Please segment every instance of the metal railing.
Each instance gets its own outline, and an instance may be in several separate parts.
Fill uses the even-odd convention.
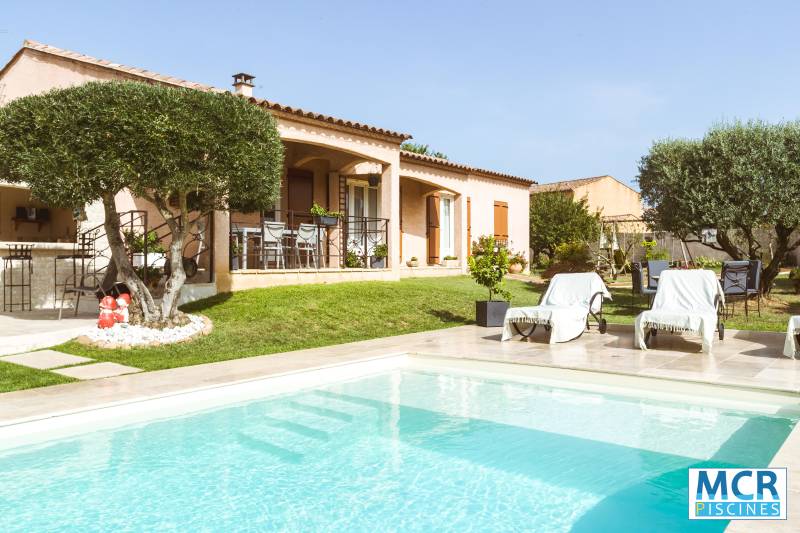
[[[350,216],[336,217],[316,217],[307,212],[277,210],[261,213],[231,213],[230,248],[230,270],[275,270],[298,269],[388,268],[387,246],[388,240],[388,219]]]

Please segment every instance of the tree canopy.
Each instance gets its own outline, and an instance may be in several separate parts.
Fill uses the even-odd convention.
[[[688,241],[697,241],[703,228],[717,228],[717,243],[704,243],[709,247],[724,251],[734,259],[760,259],[764,261],[763,288],[768,291],[788,253],[800,245],[797,229],[800,225],[800,122],[772,124],[761,121],[750,121],[716,125],[700,140],[670,139],[656,141],[640,162],[638,179],[643,199],[646,203],[645,218],[653,227],[672,232]]]
[[[448,156],[441,152],[433,150],[426,144],[422,144],[410,142],[406,142],[402,143],[401,148],[403,150],[429,156],[447,160]]]
[[[102,199],[106,212],[106,231],[117,268],[127,284],[134,285],[134,297],[139,297],[144,315],[156,318],[151,295],[135,277],[123,248],[113,196],[124,188],[152,202],[166,219],[171,232],[170,273],[160,315],[167,319],[175,313],[177,294],[185,278],[182,265],[182,244],[193,226],[188,213],[207,213],[215,209],[257,210],[271,205],[279,193],[284,151],[274,119],[268,112],[235,95],[132,82],[94,82],[20,98],[0,109],[0,179],[28,184],[34,197],[54,207],[77,208]]]
[[[530,244],[536,256],[543,252],[552,258],[557,247],[562,244],[577,242],[590,242],[599,238],[600,227],[599,222],[599,215],[589,213],[586,199],[573,200],[571,196],[557,192],[544,192],[532,196],[530,200]]]

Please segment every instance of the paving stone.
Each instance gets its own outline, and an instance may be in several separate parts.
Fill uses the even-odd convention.
[[[90,380],[140,372],[141,369],[110,362],[100,362],[91,364],[53,370],[53,372],[66,376],[82,380]]]
[[[37,369],[50,369],[83,363],[92,361],[92,359],[51,350],[42,350],[40,351],[30,352],[7,356],[0,357],[0,361],[12,363],[19,365]]]

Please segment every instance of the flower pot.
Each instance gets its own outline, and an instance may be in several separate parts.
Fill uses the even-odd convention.
[[[408,267],[418,267],[419,265],[419,264],[418,260],[409,260],[405,262]]]
[[[457,267],[459,266],[458,262],[459,263],[458,259],[445,259],[442,264],[444,268],[445,267],[451,268],[453,267]]]
[[[338,217],[332,216],[315,216],[314,219],[316,224],[323,226],[333,226],[337,225],[339,220]]]
[[[386,258],[384,257],[371,257],[370,262],[370,264],[371,268],[380,269],[386,268]]]
[[[502,326],[506,312],[509,308],[510,302],[499,300],[493,300],[489,301],[476,301],[476,324],[483,327],[497,327]]]
[[[523,265],[520,263],[513,263],[509,265],[509,273],[516,274],[517,274],[521,273],[523,269]]]

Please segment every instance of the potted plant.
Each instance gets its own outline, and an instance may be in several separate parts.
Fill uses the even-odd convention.
[[[238,238],[232,241],[230,248],[231,258],[231,270],[239,270],[240,261],[240,257],[243,251],[243,246],[238,242]]]
[[[409,267],[418,267],[419,265],[418,258],[414,256],[407,261],[406,260],[406,265]]]
[[[333,226],[337,225],[339,220],[342,216],[342,212],[330,211],[322,207],[318,203],[314,202],[309,212],[313,217],[315,223],[324,226]]]
[[[155,231],[151,230],[146,233],[139,233],[132,230],[125,230],[123,235],[126,246],[132,255],[132,262],[134,267],[143,267],[145,264],[145,249],[147,253],[147,264],[151,265],[158,260],[165,256],[166,250],[159,240],[158,236]]]
[[[452,255],[448,255],[443,258],[443,263],[442,263],[444,267],[458,267],[458,259],[456,256]]]
[[[509,273],[515,274],[519,274],[524,270],[528,263],[523,252],[513,253],[509,258]]]
[[[370,260],[370,264],[371,268],[375,268],[379,269],[386,268],[386,259],[388,255],[388,246],[385,244],[379,244],[374,247],[373,254]]]
[[[481,252],[468,257],[468,262],[471,276],[479,284],[489,290],[489,301],[476,301],[476,321],[479,326],[488,327],[502,326],[505,315],[509,307],[510,294],[502,285],[503,278],[508,271],[509,261],[507,248],[500,246],[496,246],[494,236],[480,236],[478,244],[472,250]],[[494,300],[495,295],[505,298],[502,300]]]

